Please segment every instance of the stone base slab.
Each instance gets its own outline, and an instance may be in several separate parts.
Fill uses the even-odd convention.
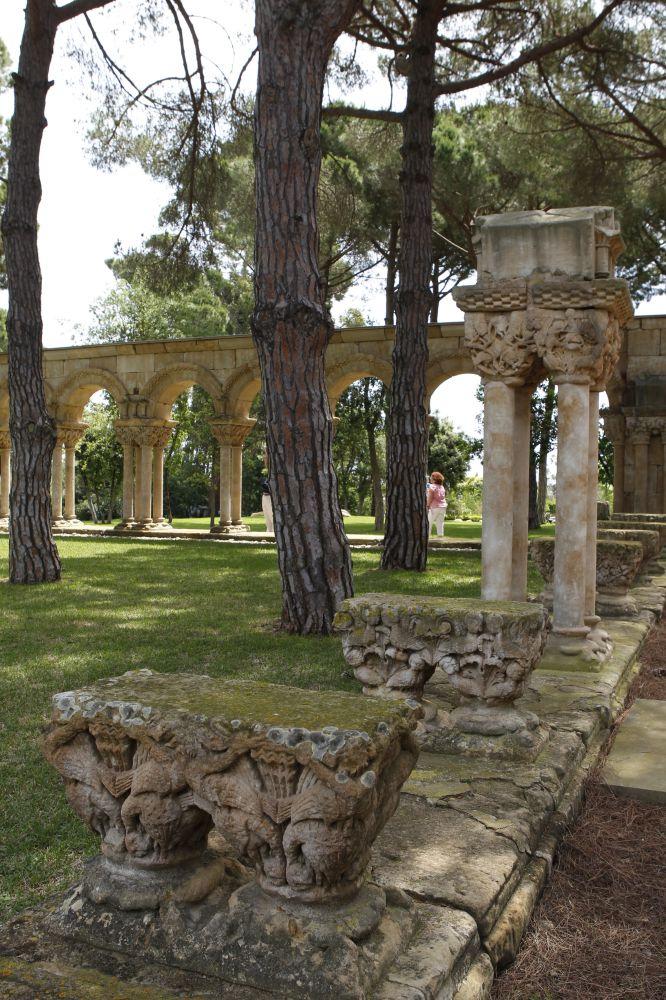
[[[619,730],[602,775],[608,785],[617,795],[649,803],[666,805],[666,701],[637,699],[627,714]]]

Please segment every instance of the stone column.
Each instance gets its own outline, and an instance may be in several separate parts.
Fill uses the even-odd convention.
[[[54,448],[52,460],[52,477],[51,484],[52,506],[52,520],[54,524],[60,525],[63,520],[63,447],[62,440],[58,437]]]
[[[163,505],[164,479],[164,453],[165,447],[171,435],[174,423],[170,422],[163,427],[155,426],[153,433],[153,443],[152,472],[153,480],[152,503],[152,519],[154,526],[163,529],[168,529],[172,527],[164,520]]]
[[[588,476],[587,497],[587,523],[585,617],[595,616],[596,610],[597,522],[598,475],[599,467],[599,401],[600,393],[596,387],[592,387],[589,394]]]
[[[588,496],[589,410],[589,384],[558,380],[558,415],[555,554],[553,600],[554,623],[556,628],[574,629],[583,628],[585,614]]]
[[[211,422],[211,430],[220,445],[220,514],[219,521],[211,530],[216,533],[243,530],[241,515],[242,495],[242,447],[244,441],[256,422],[253,418],[221,418]]]
[[[140,472],[141,454],[140,447],[136,444],[133,445],[133,466],[134,470],[133,491],[133,515],[135,527],[139,517],[140,501]]]
[[[140,439],[139,454],[139,464],[137,476],[138,482],[138,508],[136,512],[137,523],[139,528],[148,528],[152,525],[151,508],[152,451],[152,443],[142,435]]]
[[[528,528],[529,516],[529,477],[531,441],[530,437],[532,386],[517,389],[515,395],[515,407],[513,449],[513,502],[511,599],[515,601],[525,601],[527,597]]]
[[[135,527],[135,475],[134,470],[135,448],[135,429],[133,425],[118,421],[114,425],[116,436],[123,449],[123,480],[122,503],[122,521],[116,526],[116,530],[127,530]]]
[[[482,529],[482,598],[486,600],[510,600],[512,588],[513,502],[515,387],[507,381],[496,381],[486,380],[484,384],[484,451],[483,474]]]
[[[634,513],[645,513],[648,509],[648,457],[650,437],[649,431],[638,428],[633,431],[631,437],[634,450]]]
[[[625,420],[622,413],[605,410],[603,415],[605,435],[613,443],[613,463],[614,467],[613,490],[613,513],[621,513],[624,509],[625,475]]]
[[[57,429],[58,434],[56,451],[63,446],[65,454],[64,487],[64,521],[69,525],[77,525],[81,523],[76,517],[76,446],[84,433],[86,425],[78,423],[59,425]],[[55,485],[58,485],[58,463],[56,458],[54,467],[55,479]],[[56,519],[60,519],[60,506],[56,503]],[[60,473],[60,485],[62,490],[62,473]],[[56,502],[59,498],[55,496]]]
[[[9,505],[11,470],[11,443],[9,431],[0,431],[0,528],[4,529],[8,528],[9,520],[9,513],[10,509]]]

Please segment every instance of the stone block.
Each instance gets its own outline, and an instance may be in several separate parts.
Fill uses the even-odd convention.
[[[608,521],[610,518],[610,505],[608,501],[597,501],[597,517],[599,521]]]
[[[509,737],[526,746],[532,742],[529,730],[537,730],[538,720],[532,715],[524,716],[513,707],[543,652],[547,629],[547,616],[542,605],[535,604],[379,594],[368,594],[344,601],[333,623],[342,640],[343,652],[366,693],[387,699],[408,698],[423,702],[424,686],[439,666],[462,701],[445,719],[424,702],[426,731],[457,730],[443,737],[448,749],[470,751],[484,747],[484,737]],[[479,741],[458,738],[457,732],[481,737]]]
[[[597,538],[606,541],[620,541],[639,542],[643,549],[643,557],[642,564],[644,565],[659,554],[662,546],[661,537],[659,530],[652,530],[609,528],[605,527],[597,531]]]
[[[635,580],[643,562],[643,545],[637,541],[618,541],[602,540],[597,543],[596,585],[597,589],[597,614],[614,616],[637,615],[637,606],[628,592]],[[544,598],[548,604],[552,601],[552,588],[554,573],[555,540],[542,538],[529,540],[529,553],[547,584]]]
[[[637,699],[622,722],[603,772],[604,779],[612,790],[624,797],[651,803],[666,804],[666,769],[663,764],[666,759],[666,701]]]
[[[642,326],[641,330],[636,330],[631,332],[628,337],[628,351],[630,356],[658,356],[660,353],[660,343],[661,337],[659,329],[646,329]]]

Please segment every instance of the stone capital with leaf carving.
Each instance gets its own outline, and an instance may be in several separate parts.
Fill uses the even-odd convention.
[[[0,451],[2,451],[11,449],[11,438],[9,429],[0,429]]]
[[[84,423],[67,423],[63,424],[58,424],[56,428],[57,436],[57,444],[62,445],[66,448],[74,448],[83,436],[87,429],[88,425]]]
[[[211,431],[220,445],[233,446],[237,447],[243,445],[247,437],[256,423],[256,420],[252,418],[236,418],[234,419],[225,419],[212,421],[210,425]]]
[[[465,316],[465,344],[470,353],[475,368],[487,381],[507,380],[521,385],[531,372],[537,359],[532,331],[527,327],[525,311],[505,312],[468,312]]]

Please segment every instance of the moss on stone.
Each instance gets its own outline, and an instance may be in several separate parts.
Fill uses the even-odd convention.
[[[155,714],[166,718],[186,714],[204,720],[213,720],[232,729],[260,727],[300,728],[319,732],[326,727],[373,734],[382,723],[391,727],[410,714],[410,708],[403,701],[383,701],[338,691],[313,691],[252,681],[215,679],[205,675],[161,674],[149,671],[136,671],[101,681],[85,689],[56,695],[53,700],[55,720],[66,720],[79,712],[89,718],[112,711],[118,713],[122,721],[137,725],[149,721]]]
[[[427,614],[451,618],[463,616],[472,613],[499,613],[508,618],[542,618],[543,610],[541,605],[528,602],[496,601],[488,601],[477,598],[423,597],[395,594],[370,593],[343,601],[340,614],[357,612],[365,609],[376,610],[395,608],[403,615],[412,615]]]

